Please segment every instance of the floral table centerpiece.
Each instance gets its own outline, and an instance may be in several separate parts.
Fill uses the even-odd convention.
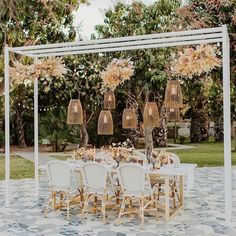
[[[75,160],[82,160],[85,152],[87,150],[83,147],[79,148],[75,150],[74,149],[74,153],[73,156]]]
[[[119,166],[120,162],[127,162],[129,159],[130,154],[128,149],[123,147],[114,147],[110,146],[109,149],[112,155],[113,159],[117,162],[117,166]]]
[[[88,161],[93,161],[95,157],[95,149],[92,148],[88,149],[87,149],[83,147],[81,147],[74,151],[74,159],[77,160],[81,160],[85,162]]]
[[[153,167],[153,169],[160,169],[160,163],[159,152],[157,151],[152,151],[150,161],[152,163]]]
[[[160,160],[160,162],[161,166],[165,166],[171,164],[173,164],[174,163],[170,156],[168,152],[164,151],[160,151],[162,152],[159,152],[158,157]]]

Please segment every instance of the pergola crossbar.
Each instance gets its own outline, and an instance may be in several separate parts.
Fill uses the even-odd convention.
[[[104,50],[104,52],[112,52],[113,50],[117,51],[130,50],[140,49],[144,48],[156,48],[163,47],[163,38],[145,39],[133,41],[128,41],[128,40],[120,42],[113,42],[111,43],[105,42],[83,45],[78,44],[78,45],[60,47],[60,48],[37,49],[29,50],[21,50],[13,49],[13,52],[24,55],[35,57],[55,56],[65,55],[64,53],[73,54],[89,53],[96,52],[96,50]],[[209,34],[205,34],[190,36],[192,35],[186,36],[182,36],[174,38],[165,38],[166,47],[169,42],[171,47],[173,45],[170,43],[175,43],[179,42],[183,45],[182,43],[194,44],[198,44],[198,40],[205,40],[200,43],[213,43],[222,41],[222,33],[214,33]],[[68,52],[68,48],[70,49],[69,53]]]

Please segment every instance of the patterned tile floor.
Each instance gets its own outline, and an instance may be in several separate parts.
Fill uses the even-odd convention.
[[[102,225],[100,215],[86,214],[84,219],[81,221],[78,216],[78,208],[74,207],[71,211],[71,220],[67,221],[65,215],[65,211],[60,211],[50,212],[48,218],[44,218],[42,210],[45,208],[48,194],[47,177],[41,177],[40,184],[40,198],[36,200],[33,196],[33,180],[26,179],[24,180],[16,180],[12,181],[12,193],[11,207],[5,208],[4,182],[0,180],[0,236],[23,236],[46,235],[50,236],[57,235],[80,235],[119,236],[131,235],[144,236],[160,235],[161,236],[175,236],[179,235],[183,236],[212,235],[216,236],[225,235],[236,236],[236,185],[234,184],[236,180],[236,168],[233,168],[233,194],[232,225],[226,227],[223,219],[224,215],[224,199],[223,168],[198,168],[196,172],[194,189],[185,196],[185,207],[174,219],[167,224],[165,224],[162,217],[158,222],[154,216],[145,216],[145,230],[139,228],[139,218],[130,217],[122,218],[122,224],[116,227],[114,223],[117,216],[115,211],[108,211],[107,224]]]

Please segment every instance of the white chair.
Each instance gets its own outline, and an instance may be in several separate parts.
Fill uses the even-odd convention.
[[[117,221],[117,225],[119,225],[121,216],[126,214],[133,213],[138,213],[141,218],[141,225],[143,229],[144,223],[144,212],[147,208],[149,206],[152,204],[155,206],[155,201],[152,190],[149,177],[145,170],[142,166],[132,163],[128,163],[120,166],[117,170],[121,187],[121,188],[123,195],[123,199],[121,207]],[[138,201],[140,207],[132,212],[130,211],[125,212],[125,208],[127,200],[132,201],[133,199]],[[157,212],[157,209],[153,207],[151,210],[155,209]]]
[[[74,186],[74,189],[78,189],[77,182],[76,184],[75,179],[73,171],[71,167],[66,163],[62,161],[50,161],[47,166],[48,175],[49,179],[49,184],[51,189],[51,193],[49,199],[45,212],[45,217],[47,217],[47,212],[51,205],[54,209],[55,207],[56,197],[59,193],[60,195],[60,209],[63,205],[62,202],[64,195],[66,199],[67,216],[67,220],[69,220],[70,199],[70,193]]]
[[[107,179],[108,181],[109,177],[111,179],[110,173],[109,173],[108,169],[101,164],[96,162],[89,162],[84,164],[82,168],[82,173],[84,181],[85,197],[86,195],[85,200],[83,210],[82,208],[81,218],[83,218],[84,212],[87,211],[88,206],[89,202],[93,197],[95,202],[96,202],[98,198],[101,198],[101,210],[103,217],[103,223],[105,223],[106,211],[106,206],[109,200],[114,197],[113,187],[109,188]],[[94,207],[97,209],[97,206]]]

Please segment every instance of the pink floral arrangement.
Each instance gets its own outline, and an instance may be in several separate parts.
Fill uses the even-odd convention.
[[[122,84],[125,81],[130,79],[134,72],[134,69],[133,62],[129,60],[131,59],[117,59],[115,58],[109,63],[106,69],[107,70],[102,71],[101,74],[102,82],[103,80],[102,87],[105,89],[109,89],[112,91],[114,91],[118,85]]]
[[[214,69],[218,67],[221,67],[221,60],[217,55],[217,50],[216,46],[208,45],[199,45],[195,48],[197,49],[191,48],[186,48],[182,51],[179,52],[172,66],[171,71],[172,69],[172,74],[176,76],[192,78],[194,76],[200,76],[206,73],[208,73]]]

